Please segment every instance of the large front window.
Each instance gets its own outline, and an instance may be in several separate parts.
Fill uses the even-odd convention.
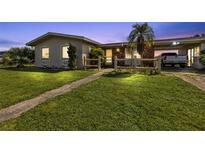
[[[125,57],[126,59],[130,59],[131,57],[131,52],[132,51],[128,50],[128,48],[125,48]]]
[[[49,48],[42,48],[42,59],[49,59]]]
[[[63,46],[62,49],[62,58],[64,59],[68,59],[69,58],[68,54],[68,50],[69,46]]]
[[[131,59],[132,58],[132,54],[133,54],[133,58],[141,58],[141,57],[137,51],[138,50],[134,50],[132,51],[127,48],[125,48],[125,58],[127,59]]]

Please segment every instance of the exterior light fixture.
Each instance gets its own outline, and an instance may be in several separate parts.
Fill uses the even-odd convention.
[[[115,50],[118,52],[120,52],[120,49],[118,48]]]
[[[176,41],[172,42],[172,45],[177,45],[181,43],[179,42]]]

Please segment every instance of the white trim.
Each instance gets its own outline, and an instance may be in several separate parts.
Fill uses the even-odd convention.
[[[60,59],[63,60],[68,60],[69,58],[70,57],[66,58],[63,58],[63,53],[61,52],[63,52],[62,48],[66,46],[69,46],[69,44],[65,43],[67,44],[60,45]]]
[[[45,60],[49,60],[50,58],[50,48],[48,46],[44,46],[40,48],[41,50],[41,59]],[[48,54],[48,58],[43,58],[43,56],[42,52],[43,54],[42,49],[44,48],[48,48],[49,53]]]

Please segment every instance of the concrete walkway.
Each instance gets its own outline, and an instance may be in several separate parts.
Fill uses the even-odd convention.
[[[185,72],[170,72],[167,74],[171,74],[177,77],[182,79],[183,80],[191,84],[204,91],[205,91],[205,74],[194,73],[190,72],[191,73]]]
[[[114,69],[104,69],[102,71],[92,75],[80,80],[65,85],[59,88],[48,91],[34,98],[21,102],[6,108],[0,110],[0,122],[2,122],[8,120],[12,118],[15,118],[19,116],[23,113],[46,101],[59,95],[61,95],[74,89],[80,86],[88,83],[95,80],[99,79],[103,74],[111,72]]]

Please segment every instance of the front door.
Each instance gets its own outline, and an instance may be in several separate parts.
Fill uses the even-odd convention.
[[[112,65],[112,49],[106,49],[106,65]]]

